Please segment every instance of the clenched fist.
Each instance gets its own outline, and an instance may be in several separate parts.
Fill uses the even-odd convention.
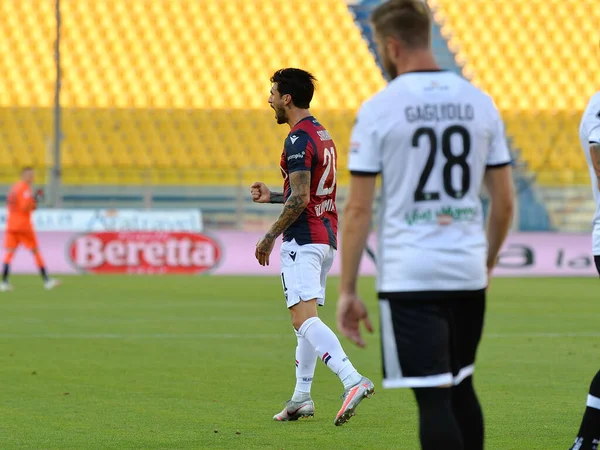
[[[271,198],[271,192],[265,184],[261,182],[256,182],[251,186],[251,190],[250,190],[252,198],[255,203],[269,203]]]

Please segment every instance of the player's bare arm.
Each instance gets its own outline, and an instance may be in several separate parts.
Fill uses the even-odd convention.
[[[600,188],[600,143],[590,143],[590,154],[592,163],[598,182],[599,190]]]
[[[283,193],[271,192],[265,184],[261,182],[254,182],[251,187],[250,190],[252,198],[255,203],[284,203],[284,197]]]
[[[255,255],[261,265],[269,265],[269,257],[274,245],[276,238],[284,232],[288,227],[294,223],[305,209],[309,202],[310,198],[311,174],[307,169],[290,173],[289,177],[290,181],[291,193],[284,205],[283,211],[277,220],[263,238],[257,244]]]
[[[512,183],[512,171],[509,165],[498,168],[487,169],[484,180],[487,189],[490,195],[490,209],[487,229],[488,251],[487,267],[489,273],[493,269],[496,263],[500,249],[507,235],[513,218],[514,202],[514,195]]]
[[[275,192],[271,192],[270,203],[275,204],[283,204],[285,203],[284,198],[284,194],[282,193]]]
[[[341,239],[341,247],[342,269],[340,287],[340,294],[337,307],[337,325],[340,332],[347,338],[359,346],[364,348],[365,344],[360,332],[360,321],[362,320],[369,332],[373,332],[366,308],[357,294],[357,280],[360,261],[367,241],[372,213],[372,209],[375,193],[376,175],[370,176],[355,175],[351,176],[349,194],[343,217]]]

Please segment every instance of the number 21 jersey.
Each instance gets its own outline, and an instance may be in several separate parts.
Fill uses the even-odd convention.
[[[382,182],[378,229],[378,292],[451,291],[483,289],[487,283],[486,265],[487,247],[482,207],[479,196],[485,171],[510,164],[511,159],[504,135],[504,125],[491,98],[456,74],[445,71],[409,72],[399,76],[361,107],[353,130],[348,167],[353,174],[369,176],[382,174]]]
[[[314,118],[314,117],[310,116],[301,120],[292,128],[285,141],[280,165],[284,181],[284,199],[287,200],[291,194],[291,188],[289,175],[297,171],[310,171],[311,176],[310,199],[306,208],[295,222],[284,232],[283,241],[290,241],[294,239],[299,245],[314,244],[325,244],[337,249],[337,238],[338,218],[336,206],[336,172],[337,154],[335,145],[328,131]]]

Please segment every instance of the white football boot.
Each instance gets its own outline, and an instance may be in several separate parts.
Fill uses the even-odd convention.
[[[295,421],[301,418],[308,418],[314,416],[314,402],[309,398],[301,402],[295,402],[291,400],[288,400],[284,409],[272,418],[276,421]]]
[[[0,292],[8,292],[13,290],[13,287],[7,282],[3,282],[1,283],[0,284]]]
[[[347,422],[351,417],[355,415],[355,410],[356,408],[364,398],[370,398],[374,391],[374,385],[372,381],[365,377],[362,377],[361,381],[357,384],[346,390],[342,397],[344,401],[342,406],[337,415],[334,422],[334,426],[340,426]]]

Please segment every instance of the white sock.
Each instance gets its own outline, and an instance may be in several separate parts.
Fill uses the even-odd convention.
[[[334,332],[317,317],[313,317],[306,320],[297,332],[310,342],[323,362],[338,376],[344,385],[345,390],[359,383],[362,377],[353,366],[344,352],[340,343]]]
[[[297,339],[296,356],[296,384],[293,396],[291,401],[300,402],[310,398],[310,392],[316,366],[318,356],[314,348],[309,341],[302,336],[299,332],[296,332]]]

